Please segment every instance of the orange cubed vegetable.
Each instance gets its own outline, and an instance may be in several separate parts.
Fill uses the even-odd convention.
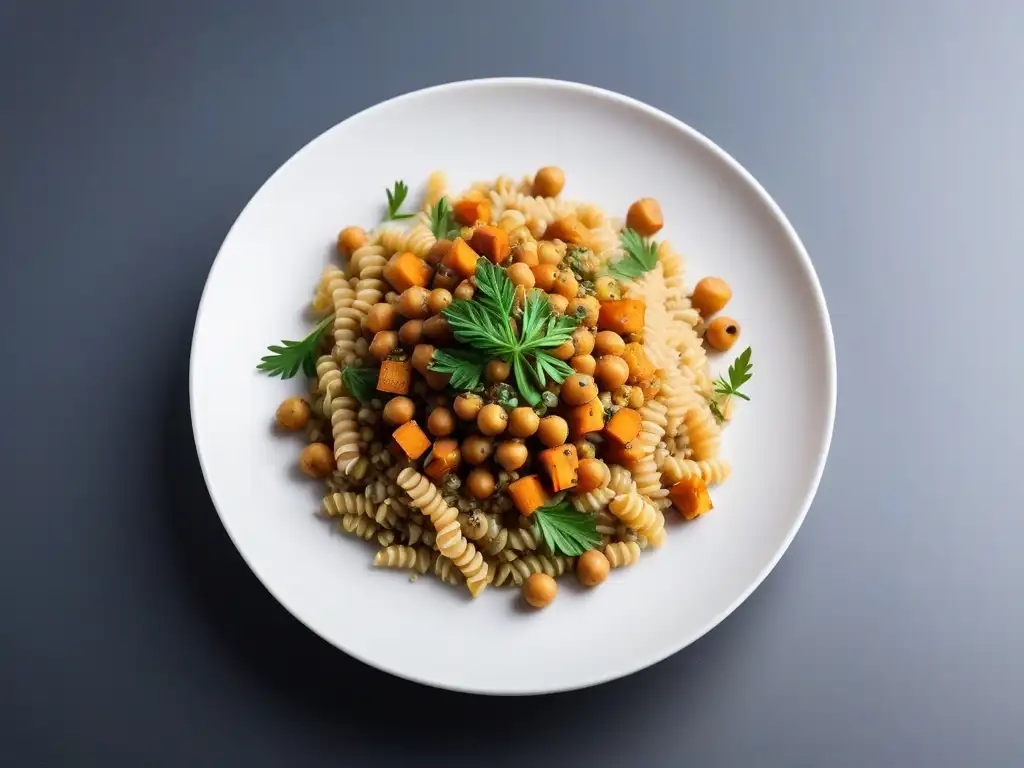
[[[474,200],[465,198],[458,201],[451,207],[456,221],[466,226],[470,226],[479,221],[485,222],[489,221],[491,212],[490,205],[486,200]]]
[[[478,254],[460,237],[456,239],[443,259],[442,264],[463,278],[468,279],[475,275]]]
[[[601,300],[598,321],[598,329],[613,331],[621,335],[641,332],[644,326],[646,306],[644,301],[636,299]]]
[[[629,368],[629,375],[626,383],[632,385],[652,380],[656,373],[657,369],[647,356],[642,344],[635,342],[628,343],[622,355]]]
[[[629,443],[640,433],[642,418],[639,412],[630,408],[620,408],[612,417],[604,428],[605,433],[608,437],[622,445]]]
[[[506,261],[510,253],[510,247],[508,233],[498,227],[490,226],[481,226],[475,229],[470,240],[470,247],[479,254],[485,256],[495,264],[501,264]]]
[[[542,239],[549,240],[558,239],[571,244],[586,246],[590,242],[591,232],[575,216],[571,215],[557,220],[549,224]]]
[[[604,409],[599,399],[596,398],[587,403],[571,408],[568,415],[568,419],[573,437],[578,440],[588,433],[601,431],[604,427]]]
[[[458,468],[461,461],[461,455],[458,442],[450,438],[442,438],[435,442],[426,462],[424,469],[425,474],[435,480],[440,481],[450,472]]]
[[[713,509],[713,504],[705,482],[698,476],[692,476],[672,486],[669,490],[669,495],[675,508],[685,520],[692,520]]]
[[[424,454],[431,446],[431,441],[414,420],[411,420],[402,425],[393,432],[393,438],[395,442],[410,459],[415,460]]]
[[[577,481],[578,457],[575,445],[567,443],[562,445],[544,450],[538,456],[540,462],[547,472],[550,480],[553,491],[558,492],[566,490],[575,486]]]
[[[383,276],[394,287],[397,292],[402,292],[413,286],[425,287],[430,283],[432,276],[432,269],[427,263],[411,252],[401,252],[393,255],[383,269]]]
[[[528,475],[510,484],[507,489],[518,511],[523,515],[529,516],[537,509],[545,504],[549,500],[549,495],[537,475]]]
[[[377,390],[390,393],[403,395],[409,393],[412,375],[412,364],[406,361],[385,360],[381,365],[377,385]]]
[[[643,447],[635,440],[624,444],[620,444],[610,440],[604,444],[603,451],[603,457],[607,463],[618,464],[628,467],[634,464],[644,457]]]

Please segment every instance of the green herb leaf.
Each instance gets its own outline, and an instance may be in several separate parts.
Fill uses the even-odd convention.
[[[474,350],[456,349],[436,349],[428,368],[432,371],[451,374],[449,385],[455,390],[475,390],[481,387],[485,366],[488,361],[486,356]]]
[[[568,364],[547,352],[539,349],[535,354],[536,368],[538,374],[539,384],[542,388],[547,386],[548,379],[560,383],[575,372]]]
[[[347,392],[362,404],[366,404],[376,396],[379,373],[379,368],[359,368],[352,366],[348,366],[342,370],[342,381]]]
[[[309,335],[300,341],[283,340],[280,345],[271,345],[267,349],[274,354],[262,357],[256,369],[265,372],[272,376],[279,376],[283,379],[293,378],[301,368],[306,376],[313,377],[316,371],[317,344],[322,333],[333,324],[334,315],[322,319]]]
[[[747,347],[734,361],[728,369],[728,380],[721,376],[714,383],[715,398],[709,398],[709,406],[713,415],[720,424],[725,419],[716,400],[723,399],[733,396],[749,401],[749,396],[739,391],[740,387],[752,378],[751,348]]]
[[[448,197],[443,195],[431,209],[430,214],[430,224],[431,230],[437,240],[448,239],[454,226],[453,214]]]
[[[596,519],[592,515],[577,511],[569,501],[564,500],[539,509],[533,513],[534,525],[534,533],[543,539],[552,553],[575,557],[600,545],[601,538],[596,529]]]
[[[495,265],[485,258],[480,258],[477,263],[475,276],[479,302],[498,316],[506,319],[506,324],[511,334],[511,326],[507,321],[511,316],[515,301],[515,286],[504,269]]]
[[[655,243],[644,239],[634,230],[627,228],[622,231],[620,238],[620,244],[627,255],[608,265],[605,273],[620,280],[630,280],[640,276],[653,269],[657,264],[657,247]]]
[[[398,212],[408,195],[408,187],[405,182],[400,180],[395,182],[393,190],[387,188],[386,193],[388,204],[388,212],[385,220],[396,220],[412,218],[415,215],[410,213],[404,214]]]

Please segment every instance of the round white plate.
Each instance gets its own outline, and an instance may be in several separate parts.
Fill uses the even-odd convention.
[[[458,82],[405,95],[373,107],[332,128],[299,151],[264,184],[237,219],[214,262],[202,297],[193,338],[190,387],[194,436],[211,497],[234,544],[269,591],[305,625],[348,654],[393,674],[440,687],[491,694],[530,694],[578,688],[621,677],[659,661],[699,638],[735,609],[765,577],[791,542],[813,499],[830,444],[836,397],[834,345],[824,299],[813,268],[796,234],[772,199],[742,167],[701,134],[650,106],[613,93],[577,84],[526,78]],[[385,188],[402,178],[418,193],[431,170],[446,169],[456,191],[474,180],[529,173],[553,163],[567,172],[566,196],[596,202],[621,217],[630,202],[644,195],[660,200],[667,224],[662,234],[688,256],[689,283],[708,273],[726,278],[735,290],[728,312],[744,325],[740,348],[753,346],[754,375],[735,421],[726,431],[722,451],[735,467],[729,483],[712,491],[716,509],[695,523],[672,525],[667,546],[587,592],[565,577],[556,603],[539,613],[519,609],[519,590],[489,589],[477,600],[426,577],[411,585],[406,574],[371,568],[374,546],[336,533],[316,516],[321,484],[302,480],[295,470],[301,439],[277,436],[272,427],[274,410],[283,397],[304,392],[304,380],[279,381],[254,369],[268,344],[303,337],[311,327],[303,314],[340,228],[351,223],[370,228],[381,219]],[[732,355],[712,361],[723,372]]]

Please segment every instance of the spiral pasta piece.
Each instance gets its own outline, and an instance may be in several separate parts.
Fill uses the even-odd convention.
[[[610,479],[607,487],[613,492],[612,495],[624,495],[635,491],[635,484],[632,475],[628,469],[619,465],[609,465]],[[609,497],[608,502],[612,499]]]
[[[575,495],[571,498],[574,506],[578,511],[590,514],[595,514],[606,507],[609,501],[615,496],[616,492],[610,485],[606,487],[598,488],[583,494]]]
[[[384,250],[384,254],[389,256],[399,252],[411,252],[421,259],[426,257],[430,250],[436,242],[436,238],[428,225],[420,223],[407,230],[396,227],[386,227],[381,230],[378,236],[378,242]]]
[[[414,570],[421,574],[425,574],[432,566],[433,558],[432,554],[428,549],[397,545],[392,545],[379,550],[376,554],[373,561],[373,566],[409,570]]]
[[[450,559],[439,553],[436,553],[432,568],[435,575],[443,582],[453,586],[459,585],[465,583],[465,579],[461,572]]]
[[[706,403],[701,403],[687,411],[683,421],[693,458],[698,461],[716,458],[719,452],[721,435],[721,429]]]
[[[699,461],[684,459],[678,459],[673,455],[663,468],[663,480],[670,485],[694,477],[698,477],[708,485],[720,484],[726,481],[731,473],[731,465],[727,460],[719,458]]]
[[[638,562],[642,550],[635,540],[608,544],[604,547],[603,552],[609,562],[611,569],[633,565]]]
[[[362,515],[371,516],[372,505],[364,495],[351,492],[338,492],[325,495],[320,503],[323,514],[330,517],[335,517],[349,515]]]
[[[605,508],[600,510],[595,514],[596,522],[596,531],[602,538],[603,543],[608,543],[614,538],[619,535],[619,522],[615,515]]]
[[[642,497],[639,493],[635,492],[618,496],[609,503],[608,509],[624,523],[641,535],[645,537],[652,546],[657,548],[664,544],[666,536],[664,528],[665,522],[662,512]]]
[[[519,586],[534,573],[543,573],[554,578],[572,569],[575,563],[575,558],[549,555],[527,555],[504,563],[499,564],[494,579],[494,586],[514,585]]]
[[[381,529],[374,521],[363,515],[359,514],[347,514],[342,517],[340,525],[341,530],[354,536],[368,540],[374,538]]]

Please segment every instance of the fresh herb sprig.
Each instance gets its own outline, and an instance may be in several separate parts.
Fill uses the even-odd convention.
[[[657,264],[657,247],[654,242],[645,239],[632,229],[625,228],[620,235],[620,244],[626,255],[607,266],[606,274],[621,280],[631,280],[640,276],[653,269]]]
[[[747,347],[734,361],[728,369],[728,379],[720,375],[714,384],[714,396],[709,399],[709,407],[719,424],[724,421],[724,417],[715,398],[724,399],[733,396],[749,401],[751,399],[744,393],[739,391],[740,387],[752,378],[751,348]]]
[[[533,529],[534,535],[544,540],[553,554],[560,554],[571,557],[579,556],[588,550],[600,545],[601,537],[596,528],[596,518],[592,515],[580,512],[566,499],[546,507],[535,510],[532,516],[534,523]]]
[[[281,345],[271,345],[267,349],[274,354],[264,356],[257,366],[257,370],[263,371],[272,376],[279,376],[283,379],[293,378],[301,369],[308,377],[315,376],[316,370],[317,344],[322,333],[333,324],[334,315],[325,318],[301,341],[282,340]]]
[[[366,404],[376,396],[379,373],[379,368],[360,368],[349,365],[342,370],[342,380],[346,391],[353,397],[362,404]]]
[[[476,271],[476,293],[473,300],[454,300],[443,312],[456,339],[470,348],[461,350],[446,350],[438,357],[436,352],[429,369],[452,374],[452,386],[458,388],[460,384],[479,386],[487,360],[499,359],[511,366],[518,392],[533,406],[542,402],[542,392],[550,379],[560,383],[574,372],[569,366],[546,351],[556,347],[570,339],[579,322],[577,317],[554,314],[546,295],[535,289],[526,294],[518,337],[510,321],[515,303],[515,287],[504,270],[485,259],[479,259]]]
[[[454,220],[454,214],[447,196],[442,196],[430,210],[430,224],[431,230],[437,240],[450,239],[457,235],[459,228]]]
[[[388,211],[385,220],[399,220],[411,218],[415,215],[411,213],[399,213],[399,210],[407,198],[409,190],[408,187],[404,181],[399,180],[395,182],[394,189],[387,189],[386,193],[388,205]]]

